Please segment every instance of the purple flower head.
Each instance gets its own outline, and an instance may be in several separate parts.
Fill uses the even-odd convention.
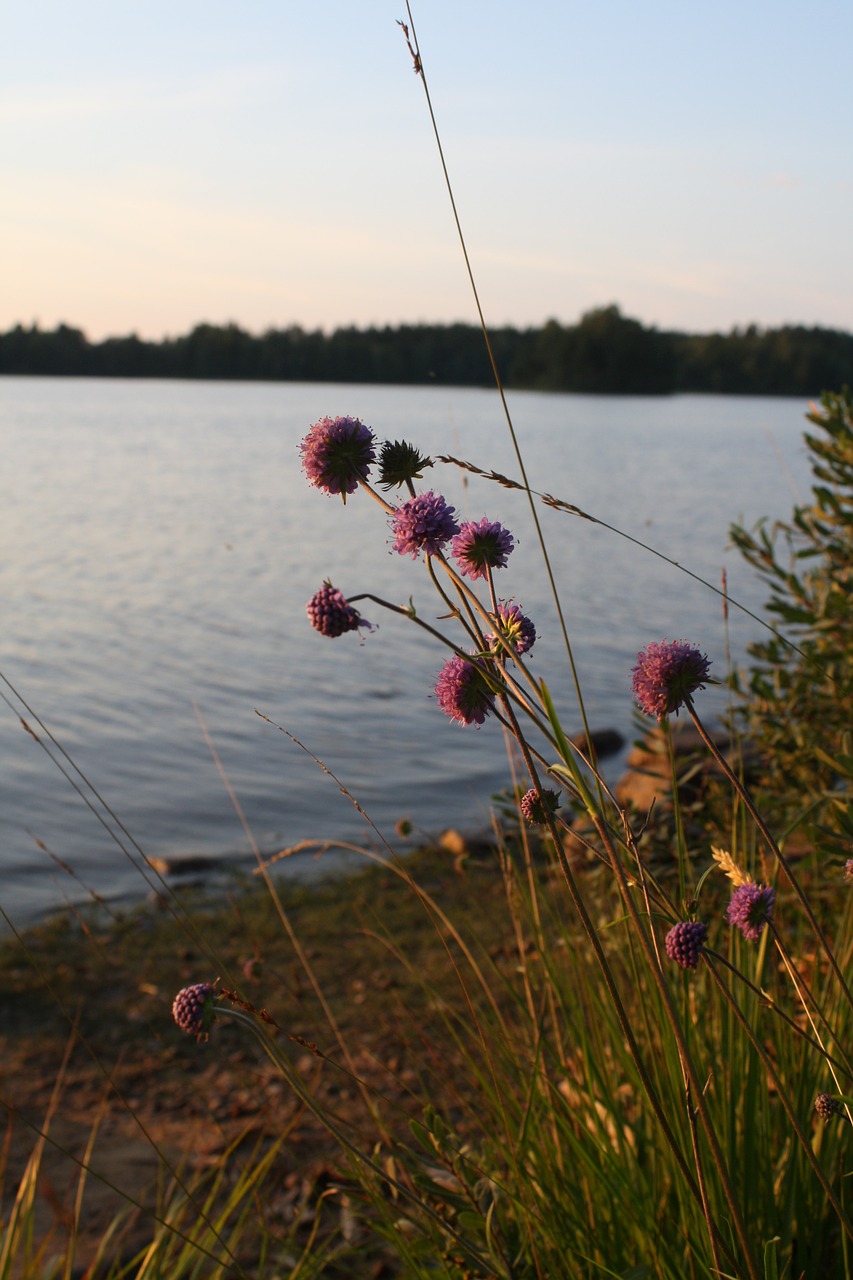
[[[775,889],[749,881],[735,888],[726,912],[726,917],[730,925],[738,928],[747,940],[755,942],[759,940],[762,931],[772,918],[775,899]]]
[[[535,789],[531,787],[522,797],[520,803],[521,812],[527,822],[531,825],[544,824],[557,810],[559,806],[559,793],[544,788],[539,795]]]
[[[671,642],[665,640],[659,643],[654,642],[639,652],[637,664],[633,669],[632,689],[636,702],[643,712],[661,721],[668,714],[678,711],[688,696],[704,686],[709,677],[709,659],[695,647],[683,640]]]
[[[373,432],[355,417],[324,417],[314,424],[300,444],[303,469],[310,483],[330,494],[340,493],[345,503],[347,495],[356,491],[360,479],[365,478],[375,457]]]
[[[817,1095],[814,1105],[815,1110],[822,1119],[826,1120],[842,1111],[842,1105],[833,1095],[824,1092]]]
[[[665,938],[665,949],[668,957],[684,969],[695,969],[698,963],[699,957],[707,937],[707,928],[704,923],[697,921],[686,921],[678,923],[669,930]]]
[[[512,534],[497,522],[490,522],[484,517],[478,522],[464,522],[453,540],[451,550],[462,576],[468,576],[473,580],[486,577],[488,569],[505,567],[509,556],[515,547]]]
[[[211,983],[204,982],[192,985],[179,991],[173,1002],[172,1011],[175,1022],[183,1031],[199,1040],[207,1038],[214,1016],[215,989]]]
[[[344,633],[362,627],[372,629],[369,622],[361,618],[357,610],[349,604],[341,591],[333,587],[327,580],[306,605],[306,611],[312,626],[323,635],[334,638]]]
[[[427,555],[435,555],[458,531],[459,527],[455,520],[455,509],[447,504],[442,496],[429,490],[412,498],[397,509],[392,521],[392,530],[394,534],[394,549],[401,555],[410,554],[413,560],[421,550]]]
[[[483,723],[488,712],[493,709],[493,695],[484,677],[482,665],[473,660],[469,661],[459,656],[454,656],[445,663],[438,677],[434,690],[440,707],[452,719],[466,725]]]
[[[853,882],[853,859],[849,859],[845,862],[844,871],[844,878],[847,883]]]
[[[518,605],[500,599],[495,620],[499,626],[502,637],[519,656],[529,651],[536,640],[536,630],[532,621],[522,613]],[[485,637],[487,645],[497,654],[504,652],[495,634],[491,634]]]

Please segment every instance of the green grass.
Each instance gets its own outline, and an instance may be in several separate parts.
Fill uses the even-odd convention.
[[[79,1036],[101,1063],[134,1062],[114,1072],[117,1085],[148,1123],[152,1093],[161,1107],[175,1107],[193,1132],[221,1123],[232,1103],[238,1124],[227,1124],[211,1170],[184,1169],[187,1183],[205,1178],[191,1196],[160,1173],[165,1192],[140,1215],[151,1234],[147,1274],[208,1275],[230,1247],[252,1275],[263,1252],[272,1269],[309,1251],[294,1274],[345,1275],[372,1264],[391,1274],[598,1276],[610,1274],[673,1277],[708,1275],[707,1234],[700,1207],[676,1174],[605,992],[593,979],[591,958],[557,865],[541,847],[529,854],[515,841],[501,851],[457,864],[440,850],[422,851],[406,867],[406,878],[377,865],[344,880],[286,889],[287,913],[302,954],[300,960],[264,887],[244,884],[217,901],[195,893],[184,900],[201,935],[215,939],[223,966],[237,975],[241,998],[268,1011],[282,1029],[276,1039],[292,1068],[372,1165],[353,1163],[293,1095],[269,1092],[275,1077],[237,1026],[222,1021],[205,1046],[181,1036],[169,1018],[170,995],[184,982],[217,976],[171,917],[150,906],[110,922],[56,920],[26,936],[27,965],[14,940],[0,950],[6,1047],[23,1046],[46,1077],[61,1059],[69,1036],[61,1005],[76,1017]],[[674,977],[673,995],[693,1053],[707,1076],[707,1101],[759,1256],[768,1240],[793,1275],[843,1275],[837,1225],[790,1131],[774,1086],[706,969]],[[607,870],[595,865],[582,873],[583,888],[652,1078],[683,1151],[693,1143],[682,1078],[662,1007]],[[768,1049],[829,1178],[839,1184],[847,1122],[815,1120],[814,1094],[831,1086],[816,1054],[759,998],[741,987],[738,1003]],[[321,1219],[313,1236],[313,1209],[302,1226],[261,1213],[254,1175],[280,1182],[307,1168]],[[791,1016],[803,1020],[771,946],[739,947],[720,932],[712,940]],[[807,937],[785,937],[844,1043],[848,1021]],[[843,955],[851,946],[849,912],[837,941]],[[725,896],[721,882],[706,906],[718,914]],[[390,1172],[402,1190],[392,1189],[374,1169]]]

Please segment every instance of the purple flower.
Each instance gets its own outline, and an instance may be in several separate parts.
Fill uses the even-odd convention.
[[[512,534],[497,522],[490,522],[484,517],[478,522],[464,522],[453,540],[451,550],[458,564],[461,575],[468,576],[473,580],[486,577],[488,569],[505,567],[509,556],[515,547]]]
[[[842,1107],[838,1100],[832,1095],[824,1092],[817,1095],[814,1105],[815,1110],[822,1119],[826,1120],[841,1112]]]
[[[849,859],[845,862],[844,871],[844,876],[845,882],[853,882],[853,859]]]
[[[484,675],[482,666],[474,660],[467,660],[459,656],[454,656],[445,663],[438,677],[434,690],[440,707],[452,719],[466,725],[483,723],[488,712],[493,709],[493,696]]]
[[[687,921],[678,923],[669,930],[665,938],[665,949],[669,958],[685,969],[696,969],[702,948],[707,938],[707,928],[704,923],[697,921]]]
[[[373,432],[355,417],[324,417],[314,424],[300,444],[303,469],[310,483],[330,494],[341,494],[345,503],[347,494],[356,491],[360,479],[365,478],[375,457]]]
[[[730,925],[738,928],[746,939],[754,942],[759,940],[762,931],[772,918],[775,899],[775,889],[749,881],[735,888],[726,912],[726,917]]]
[[[398,508],[393,518],[394,548],[399,554],[410,554],[415,559],[421,550],[427,555],[435,555],[458,531],[459,527],[455,520],[455,509],[447,504],[442,496],[429,490],[412,498]]]
[[[192,985],[179,991],[173,1002],[172,1011],[175,1022],[183,1031],[199,1040],[207,1037],[214,1015],[215,989],[211,983],[205,982]]]
[[[543,789],[538,795],[536,789],[530,788],[522,797],[520,803],[521,812],[528,823],[532,825],[544,824],[555,813],[559,806],[559,794],[553,790]]]
[[[498,624],[502,637],[519,656],[531,650],[536,638],[536,629],[531,620],[521,612],[519,606],[511,602],[500,600],[495,620]],[[504,652],[495,634],[490,634],[485,639],[490,648],[497,654]]]
[[[695,647],[682,640],[671,642],[665,640],[659,643],[654,642],[639,652],[637,664],[633,669],[632,689],[636,702],[643,712],[660,720],[672,712],[677,712],[687,698],[709,679],[709,659]]]
[[[313,627],[322,634],[334,638],[348,631],[355,630],[360,627],[371,629],[371,624],[360,617],[358,611],[349,604],[341,591],[333,587],[327,580],[306,605],[306,612]]]

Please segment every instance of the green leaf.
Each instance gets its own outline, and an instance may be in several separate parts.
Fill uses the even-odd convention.
[[[540,693],[563,761],[588,811],[592,813],[596,811],[591,795],[581,773],[574,750],[565,735],[550,693],[544,680],[540,682]]]
[[[764,1250],[764,1274],[765,1280],[778,1280],[778,1263],[776,1246],[781,1238],[777,1236],[765,1243]]]

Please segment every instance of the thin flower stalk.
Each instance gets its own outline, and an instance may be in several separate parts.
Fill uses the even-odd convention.
[[[620,861],[606,825],[588,792],[583,788],[588,813],[594,824],[620,888],[621,894],[650,967],[664,1005],[682,1066],[696,1095],[698,1110],[714,1164],[751,1280],[759,1280],[757,1266],[713,1125],[705,1103],[703,1086],[694,1065],[662,971],[656,946],[649,938],[638,914]],[[629,1021],[591,919],[588,915],[562,844],[557,838],[555,825],[551,817],[549,824],[556,845],[559,863],[584,930],[591,943],[611,1000],[646,1092],[687,1185],[701,1207],[701,1193],[671,1130],[643,1061]],[[569,764],[572,758],[544,684],[543,693],[552,723],[564,748],[564,758]],[[731,1256],[725,1246],[718,1228],[714,1225],[715,1239],[731,1261]]]
[[[686,898],[686,869],[688,860],[677,770],[677,766],[670,720],[667,715],[662,722],[667,749],[670,769],[670,790],[675,821],[675,832],[678,864],[679,900],[683,902]]]
[[[366,821],[388,853],[388,860],[368,848],[363,850],[365,856],[399,876],[413,891],[430,917],[437,919],[459,948],[475,975],[497,1019],[504,1039],[509,1035],[499,1004],[465,940],[441,907],[428,893],[419,886],[399,860],[387,841],[352,794],[330,769],[316,755],[288,730],[258,712],[260,717],[284,734],[313,760],[335,783]],[[477,1029],[481,1043],[486,1051],[488,1046],[464,980],[459,976],[460,985],[473,1024]],[[439,934],[455,971],[459,974],[458,963],[441,930]],[[507,1147],[515,1161],[514,1144],[508,1134]],[[259,867],[269,884],[269,873],[265,864]],[[490,1071],[494,1071],[491,1056],[487,1054]],[[493,1077],[493,1081],[500,1097],[497,1079]]]
[[[853,1010],[853,997],[832,949],[790,864],[775,841],[744,782],[739,778],[705,728],[695,709],[690,695],[684,699],[684,704],[701,738],[746,808],[769,849],[778,862],[790,886],[796,895],[827,959],[837,979],[841,989],[849,1005]]]
[[[470,602],[490,629],[495,625],[494,614],[498,613],[498,602],[492,585],[491,590],[493,609],[493,615],[489,614],[477,596],[458,574],[450,563],[442,555],[434,558],[439,561],[459,592]],[[539,686],[518,653],[498,634],[502,650],[510,657],[533,691],[543,708],[539,694]],[[483,636],[483,645],[485,648],[485,640]]]
[[[811,1006],[812,1006],[829,1033],[837,1044],[837,1036],[825,1012],[806,982],[798,973],[791,957],[778,932],[771,922],[770,928],[773,934],[775,945],[782,959],[800,1003],[812,1029],[815,1038],[827,1062],[838,1092],[843,1091],[821,1037]],[[847,1070],[847,1076],[852,1074]]]
[[[366,599],[414,623],[453,652],[457,656],[466,660],[471,660],[472,655],[465,653],[461,648],[414,612],[412,608],[394,604],[369,592],[362,592],[349,597],[350,603]],[[503,673],[506,683],[494,679],[484,668],[484,678],[491,681],[493,691],[497,694],[506,689],[509,695],[515,699],[537,729],[556,750],[556,744],[542,721],[514,681]],[[483,652],[487,652],[483,636],[476,634],[471,637],[475,642],[480,639]]]
[[[658,549],[618,527],[570,502],[531,488],[493,470],[486,470],[466,460],[459,459],[451,455],[437,455],[434,461],[450,465],[498,484],[505,488],[526,492],[549,509],[569,515],[598,526],[646,552],[690,578],[709,591],[718,596],[725,610],[730,606],[749,618],[784,644],[794,653],[813,664],[818,671],[824,671],[802,648],[794,643],[780,631],[729,593]]]
[[[583,930],[591,946],[611,1003],[646,1095],[686,1185],[701,1209],[703,1205],[702,1194],[697,1179],[687,1163],[642,1057],[627,1011],[623,1003],[596,928],[588,912],[555,824],[552,817],[548,822],[561,870]],[[740,1218],[731,1188],[727,1178],[728,1192],[726,1197],[751,1280],[759,1280],[759,1273],[752,1257],[751,1246]],[[718,1226],[712,1222],[709,1226],[719,1247],[731,1266],[736,1265]],[[707,1120],[706,1108],[702,1107],[702,1112]]]
[[[685,1107],[690,1135],[697,1180],[700,1193],[702,1210],[705,1221],[715,1272],[719,1275],[723,1274],[718,1246],[717,1235],[709,1198],[704,1165],[701,1154],[696,1118],[698,1113],[691,1100],[691,1087],[683,1061],[681,1061],[685,1094]]]
[[[421,81],[446,187],[472,293],[497,390],[523,484],[541,553],[545,570],[560,626],[589,755],[593,755],[591,731],[572,646],[550,557],[538,513],[534,493],[530,485],[522,453],[495,356],[469,256],[435,114],[421,55],[411,8],[410,0],[406,0],[407,14],[411,28],[412,48],[419,77]]]
[[[351,603],[365,599],[371,600],[379,606],[414,623],[456,654],[462,654],[462,650],[452,641],[417,614],[412,607],[397,605],[390,602],[369,592],[361,592],[349,598]]]
[[[669,918],[674,919],[679,915],[674,901],[651,871],[645,865],[640,854],[636,836],[631,829],[626,811],[620,810],[624,835],[619,842],[624,846],[633,859],[636,869],[635,874],[644,896],[647,913],[650,919],[653,915],[649,892],[663,909]],[[652,931],[652,941],[660,964],[660,955],[655,934]],[[611,797],[612,801],[616,804],[615,798]]]
[[[393,516],[396,512],[397,508],[385,499],[376,490],[366,479],[360,479],[359,483],[359,487],[365,491],[383,510],[388,515]]]
[[[217,1015],[228,1017],[246,1027],[254,1036],[262,1050],[280,1073],[299,1100],[321,1123],[334,1138],[358,1163],[372,1172],[386,1185],[413,1203],[454,1239],[469,1260],[479,1267],[485,1267],[489,1264],[468,1241],[430,1206],[428,1202],[362,1151],[349,1137],[328,1111],[323,1109],[303,1083],[287,1057],[263,1025],[257,1018],[239,1009],[219,1006]]]
[[[502,651],[510,657],[540,701],[538,685],[526,666],[520,660],[520,655],[506,640],[501,633],[498,619],[499,605],[492,586],[491,591],[494,603],[494,616],[490,615],[477,596],[449,563],[442,552],[426,557],[427,567],[436,590],[451,613],[459,619],[479,650],[485,654],[490,651],[483,632],[475,615],[475,610],[490,628],[494,626],[496,640]],[[522,692],[517,683],[502,665],[503,677],[514,696],[541,733],[550,738],[544,725]],[[464,619],[441,585],[435,573],[434,562],[439,562],[450,578],[459,595],[468,620]]]
[[[837,1215],[838,1219],[849,1239],[853,1241],[853,1227],[839,1199],[826,1176],[815,1154],[810,1136],[803,1129],[796,1111],[772,1058],[757,1035],[707,953],[704,957],[706,966],[713,978],[717,987],[743,1030],[774,1084],[777,1096],[785,1111],[800,1144],[821,1186]]]
[[[259,718],[284,735],[316,764],[318,768],[332,780],[366,823],[386,853],[387,858],[367,847],[360,850],[366,858],[396,875],[411,889],[429,915],[437,920],[457,946],[473,972],[479,976],[481,988],[498,1022],[502,1035],[506,1038],[509,1032],[498,1002],[492,990],[483,978],[473,953],[462,935],[439,903],[415,881],[384,836],[352,793],[335,773],[308,747],[290,731],[259,711],[255,711]],[[258,868],[267,880],[269,859]]]
[[[494,618],[486,611],[478,598],[455,572],[442,554],[427,557],[427,566],[437,591],[450,610],[465,624],[456,607],[443,589],[435,573],[434,560],[442,565],[459,593],[469,618],[468,634],[473,637],[480,651],[487,655],[490,651],[473,611],[473,605],[489,626],[499,626]],[[494,686],[495,692],[500,692],[501,688],[506,687],[538,730],[552,745],[556,746],[540,717],[523,693],[516,680],[502,667],[503,684],[496,681]],[[537,700],[541,704],[538,685],[526,667],[519,659],[519,655],[498,635],[501,645],[509,654],[536,694]]]
[[[445,604],[451,616],[456,617],[464,627],[475,647],[481,650],[485,650],[485,639],[472,606],[471,599],[479,607],[479,602],[475,595],[466,588],[459,590],[460,584],[456,584],[464,612],[460,612],[459,606],[452,600],[438,579],[434,566],[433,557],[427,557],[427,569],[436,591]],[[441,560],[441,556],[435,558]]]
[[[540,955],[546,955],[546,936],[544,931],[536,882],[536,874],[528,831],[522,822],[520,826],[520,839],[524,861],[524,870],[533,918],[533,927],[537,950]],[[549,982],[544,986],[550,1023],[558,1040],[557,1049],[559,1061],[565,1061],[566,1055],[564,1044],[559,1036],[560,1018],[558,1012],[557,995],[553,984]],[[529,979],[528,958],[523,939],[519,938],[519,960],[524,976],[526,997],[531,1025],[541,1025],[541,1016],[536,1007]],[[505,740],[509,770],[515,792],[519,784],[519,761],[514,746],[513,735],[506,733]],[[564,1173],[564,1160],[555,1113],[550,1109],[552,1138],[560,1172]],[[545,1060],[537,1051],[537,1062],[541,1063],[537,1074],[542,1084],[543,1098],[550,1099],[552,1088]],[[504,855],[503,862],[508,890],[510,861]],[[496,833],[500,830],[495,820]]]
[[[773,1012],[775,1016],[782,1020],[791,1031],[817,1052],[830,1065],[853,1082],[853,1068],[848,1062],[842,1062],[828,1051],[819,1038],[814,1038],[789,1015],[784,1011],[768,992],[754,983],[721,953],[707,946],[704,951],[718,964],[723,966],[756,997],[759,1003]],[[833,1079],[838,1083],[837,1078],[833,1071]]]
[[[668,1023],[673,1034],[679,1056],[696,1098],[696,1105],[714,1165],[751,1280],[758,1280],[759,1273],[752,1251],[752,1245],[744,1223],[714,1126],[705,1101],[703,1083],[693,1062],[668,984],[659,963],[659,954],[651,942],[631,894],[624,870],[608,831],[598,812],[593,810],[589,814],[607,853],[625,905],[646,958],[665,1010]]]
[[[216,768],[246,836],[259,872],[263,877],[266,889],[297,958],[316,996],[325,1018],[354,1077],[357,1078],[349,1048],[333,1011],[319,982],[313,966],[301,942],[288,912],[263,860],[260,850],[242,805],[232,786],[221,759],[200,711],[196,707],[196,715]],[[367,1106],[379,1126],[380,1132],[384,1132],[382,1121],[374,1101],[367,1090],[362,1086],[362,1095]]]
[[[497,616],[499,609],[498,597],[495,589],[493,572],[490,566],[486,569],[486,575],[492,610],[492,613]]]

